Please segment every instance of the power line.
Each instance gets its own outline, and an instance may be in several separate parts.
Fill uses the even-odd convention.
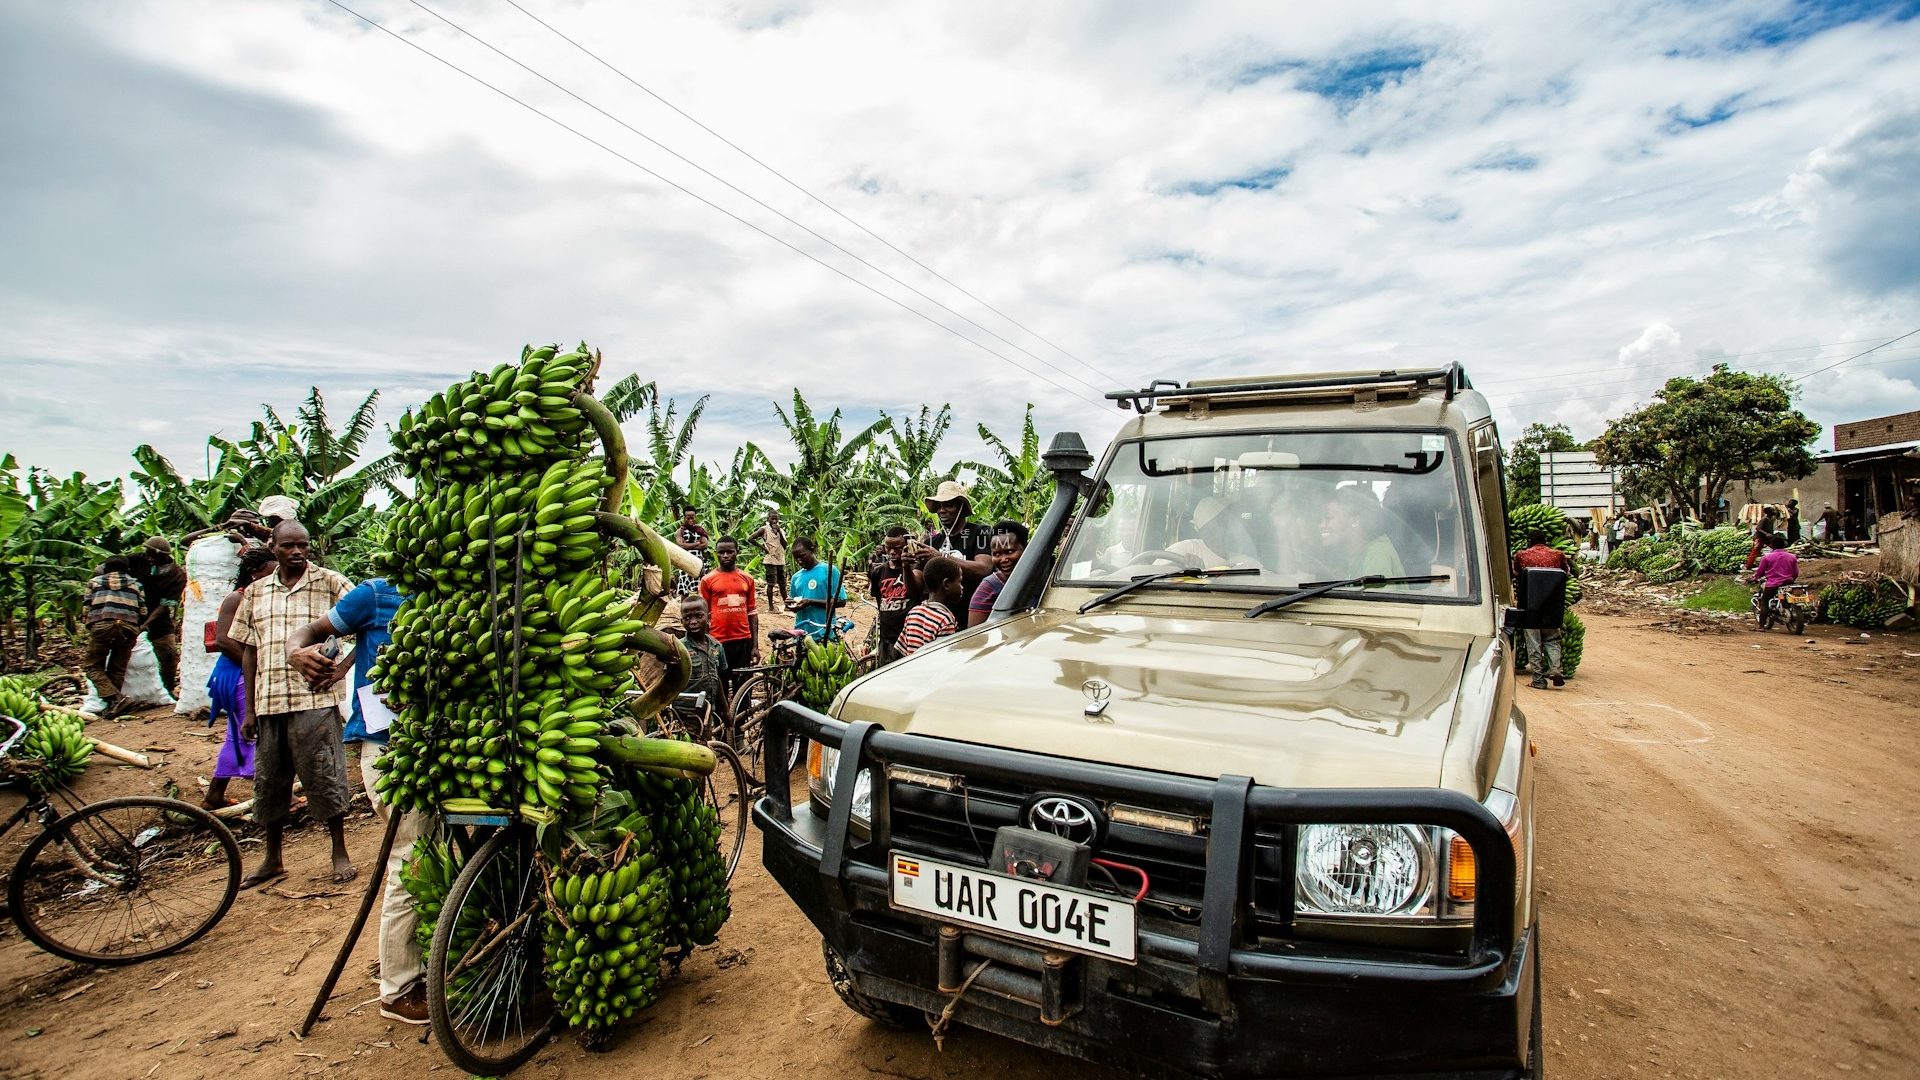
[[[1125,381],[1085,361],[959,285],[800,184],[635,79],[624,71],[528,10],[515,0],[504,1],[582,53],[749,160],[932,276],[1034,338],[1116,386],[1125,385]]]
[[[895,297],[889,295],[777,235],[664,176],[620,152],[450,61],[337,0],[327,0],[333,5],[390,37],[414,49],[669,186],[710,207],[886,300],[985,352],[1105,413],[1108,406],[1093,400],[1039,372],[1024,367],[1011,358]]]
[[[1834,369],[1850,361],[1869,354],[1894,343],[1920,333],[1920,328],[1915,329],[1881,344],[1845,358],[1829,366],[1810,373],[1803,377],[1808,378]]]
[[[1600,387],[1627,386],[1652,386],[1662,384],[1669,379],[1709,374],[1711,366],[1704,370],[1667,375],[1645,376],[1632,371],[1622,371],[1617,378],[1581,383],[1568,383],[1502,392],[1492,391],[1495,395],[1507,398],[1528,394]],[[1759,372],[1763,374],[1787,375],[1797,379],[1811,378],[1819,370],[1795,376],[1785,369],[1794,365],[1818,363],[1825,357],[1808,357],[1778,362],[1783,370]],[[1684,363],[1717,365],[1725,361],[1728,357],[1708,357],[1691,360]],[[1565,373],[1561,376],[1597,373],[1608,369],[1597,368]],[[1914,359],[1914,357],[1902,357],[1891,362]]]
[[[1066,377],[1080,383],[1096,394],[1104,393],[1104,388],[1093,384],[995,332],[968,316],[956,310],[753,195],[545,75],[430,7],[421,0],[409,0],[413,5],[506,60],[696,170],[818,240],[1003,343]]]
[[[1858,339],[1854,340],[1805,346],[1753,351],[1710,357],[1697,357],[1640,366],[1645,369],[1691,365],[1706,361],[1718,362],[1754,356],[1774,355],[1780,353],[1835,348],[1863,343],[1877,339]],[[1567,372],[1488,381],[1477,381],[1476,385],[1483,388],[1503,386],[1519,383],[1561,378],[1569,374],[1583,374],[1593,371],[1608,370],[1602,367],[1576,369]]]
[[[1505,407],[1509,409],[1532,408],[1591,398],[1593,394],[1576,394],[1563,397],[1519,402],[1506,401]],[[1872,367],[1916,362],[1920,357],[1904,356],[1856,365],[1857,368]],[[1642,394],[1655,388],[1653,384],[1639,385],[1629,383],[1620,387],[1620,392]],[[1807,376],[1796,376],[1782,372],[1759,372],[1763,374],[1783,375],[1798,381],[1818,372],[1811,373]],[[1613,383],[1598,383],[1591,386],[1611,386]]]

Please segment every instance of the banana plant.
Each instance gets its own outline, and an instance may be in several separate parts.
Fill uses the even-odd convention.
[[[792,413],[776,403],[775,410],[797,458],[783,471],[767,465],[753,477],[764,498],[780,508],[793,536],[813,536],[824,551],[837,551],[847,533],[853,533],[855,552],[872,543],[872,538],[859,534],[863,513],[870,517],[875,503],[897,503],[897,496],[889,497],[869,454],[877,438],[892,429],[893,420],[885,414],[849,437],[844,434],[840,409],[819,420],[798,388],[794,389]],[[770,457],[750,442],[756,458],[771,461]]]
[[[120,480],[92,482],[79,472],[63,481],[40,469],[28,469],[24,478],[13,454],[0,458],[0,611],[9,623],[18,615],[25,620],[24,656],[29,664],[38,661],[38,619],[48,614],[63,618],[70,633],[76,631],[85,587],[97,563],[126,542],[120,511],[124,497]]]
[[[994,462],[964,461],[961,466],[974,472],[978,478],[971,493],[975,519],[987,521],[1010,518],[1031,525],[1038,522],[1053,497],[1054,480],[1041,458],[1040,440],[1033,421],[1033,406],[1028,403],[1017,452],[983,424],[978,425],[978,434],[998,460]]]

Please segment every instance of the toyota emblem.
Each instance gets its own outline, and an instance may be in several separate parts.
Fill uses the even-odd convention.
[[[1028,806],[1025,816],[1028,827],[1080,844],[1092,844],[1098,841],[1104,827],[1104,816],[1096,805],[1084,799],[1068,796],[1049,795],[1037,798]]]
[[[1105,702],[1112,696],[1112,686],[1100,678],[1090,678],[1083,682],[1082,689],[1083,694],[1090,702]]]

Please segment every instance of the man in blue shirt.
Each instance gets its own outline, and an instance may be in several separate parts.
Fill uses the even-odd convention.
[[[346,674],[346,664],[323,657],[318,650],[328,637],[354,636],[352,663],[355,690],[351,717],[344,730],[344,741],[361,742],[360,767],[365,791],[373,807],[384,816],[386,811],[374,788],[379,774],[375,764],[389,741],[386,730],[368,731],[358,691],[371,682],[369,674],[380,650],[391,640],[390,624],[405,597],[384,578],[372,578],[352,588],[323,617],[294,630],[288,640],[289,660],[298,671],[318,683],[334,683]],[[414,933],[419,920],[401,880],[401,871],[425,825],[425,816],[417,812],[404,815],[386,866],[380,929],[381,1016],[418,1026],[429,1023],[423,979],[424,969]]]
[[[811,538],[801,537],[792,542],[792,554],[801,569],[792,575],[790,589],[795,609],[795,629],[805,632],[815,641],[828,641],[830,594],[833,608],[843,607],[847,600],[843,573],[818,560],[815,542]]]

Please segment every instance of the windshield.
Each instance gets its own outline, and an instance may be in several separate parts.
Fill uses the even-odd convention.
[[[1055,579],[1061,584],[1108,585],[1184,567],[1256,568],[1257,573],[1208,578],[1203,587],[1236,591],[1283,589],[1353,577],[1449,575],[1446,581],[1384,585],[1355,594],[1388,599],[1472,597],[1475,589],[1463,528],[1459,458],[1453,439],[1445,433],[1397,430],[1257,434],[1147,439],[1119,448],[1077,523]]]

